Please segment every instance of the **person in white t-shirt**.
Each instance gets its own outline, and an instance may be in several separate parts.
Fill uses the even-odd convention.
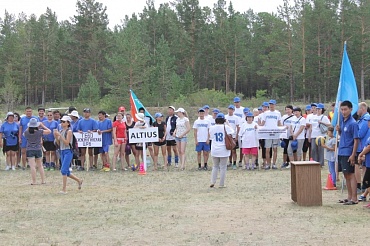
[[[275,110],[276,101],[274,100],[270,100],[269,102],[269,106],[270,110],[265,112],[262,117],[262,121],[261,126],[265,127],[267,129],[275,129],[279,126],[282,126],[281,119],[281,114],[279,111]],[[275,139],[266,139],[265,141],[266,153],[266,160],[267,164],[265,166],[265,170],[269,170],[271,167],[271,161],[270,150],[272,147],[273,153],[273,160],[272,169],[277,169],[276,165],[277,155],[277,149],[279,142],[279,138]]]
[[[311,149],[309,141],[308,143],[309,130],[309,126],[308,122],[309,120],[309,116],[311,113],[311,105],[306,105],[305,111],[305,115],[304,113],[303,116],[306,120],[306,126],[304,131],[305,133],[305,140],[303,144],[302,150],[303,154],[303,161],[306,161],[307,153],[308,151],[309,155],[309,160],[311,157]]]
[[[282,122],[283,126],[285,126],[289,129],[290,124],[291,126],[292,118],[294,117],[293,110],[293,106],[291,105],[287,105],[285,108],[285,110],[286,114],[282,116]],[[290,131],[288,129],[287,133],[287,138],[282,140],[283,142],[284,140],[285,145],[283,153],[283,163],[281,167],[281,168],[285,168],[290,165],[289,164],[288,149],[289,143]]]
[[[269,111],[269,103],[267,102],[263,102],[263,103],[259,109],[259,118],[258,122],[259,126],[262,126],[262,118],[264,113],[268,111]],[[262,167],[265,167],[267,163],[266,158],[266,154],[265,139],[259,139],[260,146],[262,154],[263,164],[262,162]],[[272,148],[270,148],[270,152],[269,153],[271,158],[272,154]]]
[[[176,144],[174,132],[176,128],[176,123],[177,117],[174,112],[175,112],[175,107],[173,106],[169,106],[168,109],[168,115],[166,118],[166,136],[167,156],[167,166],[170,166],[172,161],[172,156],[171,149],[174,153],[175,157],[175,166],[177,169],[178,165],[178,160],[179,160],[178,156],[178,152]]]
[[[239,132],[239,136],[242,141],[242,146],[241,144],[242,152],[244,157],[245,169],[248,170],[254,170],[255,168],[255,161],[258,155],[258,148],[259,144],[256,131],[258,127],[258,124],[253,120],[254,118],[253,113],[250,112],[246,114],[246,121],[242,124]]]
[[[235,109],[234,111],[234,115],[238,116],[240,118],[244,118],[244,112],[243,114],[244,107],[241,106],[241,99],[239,97],[235,97],[234,100],[234,105]]]
[[[302,115],[302,110],[298,107],[293,109],[294,116],[291,120],[291,123],[288,130],[290,134],[291,138],[291,140],[289,143],[288,150],[288,154],[291,161],[301,161],[302,155],[302,149],[305,137],[305,134],[306,120]],[[292,141],[297,141],[296,153],[294,153],[292,146]]]
[[[178,117],[176,121],[176,129],[174,133],[178,150],[180,161],[180,167],[182,171],[185,170],[186,150],[187,143],[188,139],[187,140],[187,135],[191,129],[189,119],[187,118],[187,114],[185,110],[183,108],[179,108],[174,112],[176,112]]]
[[[316,138],[321,136],[325,136],[326,133],[322,133],[319,126],[321,124],[325,124],[323,125],[329,126],[331,125],[330,121],[327,116],[322,114],[325,112],[324,104],[320,103],[317,106],[316,111],[316,115],[312,116],[309,123],[310,125],[310,138],[308,139],[311,144],[312,157],[314,161],[319,162],[323,167],[324,165],[324,148],[321,147],[316,144]]]
[[[198,170],[202,170],[201,159],[202,152],[203,152],[203,156],[204,164],[203,169],[206,170],[208,169],[207,163],[208,161],[210,148],[209,141],[209,132],[210,124],[209,120],[205,119],[205,112],[204,108],[200,108],[198,111],[199,119],[196,120],[193,125],[194,133],[195,147],[196,145],[195,150],[197,153],[198,166]]]
[[[236,150],[237,149],[239,148],[237,139],[238,139],[239,128],[241,118],[235,115],[234,116],[235,106],[233,105],[229,105],[228,109],[228,113],[225,117],[229,125],[234,131],[233,135],[232,136],[237,144],[236,145],[235,149],[231,151],[231,156],[230,154],[229,160],[230,166],[232,163],[232,167],[235,171],[237,169],[236,162],[237,159]]]
[[[216,124],[215,121],[217,114],[220,113],[220,110],[216,108],[214,108],[212,112],[213,114],[212,115],[212,119],[210,121],[210,125],[212,126]]]
[[[243,123],[247,122],[246,117],[246,116],[250,111],[251,110],[247,107],[246,106],[243,110],[243,118],[242,116],[240,123],[240,127]]]
[[[235,133],[233,129],[229,126],[225,124],[225,117],[223,113],[218,113],[215,120],[216,124],[210,127],[209,132],[210,139],[212,140],[211,154],[213,161],[213,166],[212,170],[211,183],[210,187],[212,188],[215,186],[218,174],[220,171],[220,181],[219,188],[225,188],[225,182],[227,166],[227,160],[231,153],[231,151],[226,149],[225,138],[225,133],[231,135]]]
[[[203,108],[205,111],[204,119],[205,117],[205,119],[210,121],[211,122],[213,118],[213,116],[211,115],[209,115],[209,109],[210,109],[209,105],[204,105]]]

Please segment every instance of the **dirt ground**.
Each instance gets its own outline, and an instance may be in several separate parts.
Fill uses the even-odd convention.
[[[0,245],[299,245],[343,245],[364,243],[369,226],[369,212],[360,205],[346,206],[335,203],[338,199],[346,197],[339,191],[323,191],[323,207],[300,207],[292,202],[290,196],[290,170],[260,171],[231,170],[227,172],[226,189],[209,188],[211,172],[190,170],[183,172],[173,169],[169,172],[161,171],[156,172],[148,171],[147,176],[140,176],[135,172],[75,172],[85,180],[81,191],[77,191],[77,184],[69,179],[67,196],[58,194],[61,187],[61,177],[59,171],[47,172],[47,185],[30,186],[30,171],[0,171]],[[322,170],[323,187],[326,181],[327,169]]]

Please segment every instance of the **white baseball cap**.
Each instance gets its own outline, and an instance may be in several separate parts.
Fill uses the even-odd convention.
[[[74,110],[69,114],[67,115],[69,116],[73,116],[79,118],[79,116],[78,111]]]

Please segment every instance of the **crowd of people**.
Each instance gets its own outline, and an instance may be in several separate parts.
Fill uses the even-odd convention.
[[[61,193],[66,193],[67,176],[76,181],[80,190],[83,180],[71,173],[73,166],[78,171],[84,171],[86,166],[91,170],[98,170],[98,159],[100,154],[102,171],[135,170],[143,160],[143,148],[147,148],[153,163],[154,172],[161,167],[166,170],[172,165],[182,171],[189,167],[186,156],[189,132],[193,129],[198,170],[209,170],[208,162],[211,154],[213,164],[211,182],[211,187],[215,186],[218,172],[220,172],[220,187],[225,187],[225,179],[227,167],[234,170],[240,168],[247,170],[262,169],[266,170],[290,168],[290,161],[315,160],[323,166],[326,158],[334,186],[338,178],[335,165],[337,161],[339,171],[343,172],[348,189],[348,198],[339,201],[347,205],[357,204],[359,200],[365,201],[370,179],[370,158],[364,157],[370,155],[369,138],[370,117],[367,104],[363,102],[359,104],[359,108],[355,115],[356,119],[352,117],[352,102],[343,101],[340,106],[340,119],[336,127],[332,127],[331,119],[333,118],[335,104],[331,105],[332,109],[327,116],[325,112],[325,105],[321,103],[311,103],[303,109],[287,105],[283,116],[276,108],[276,100],[270,100],[255,108],[242,107],[240,98],[236,97],[223,114],[218,108],[211,109],[207,104],[198,109],[197,118],[192,125],[184,108],[167,107],[166,117],[160,112],[155,113],[154,118],[150,117],[142,107],[134,117],[121,105],[112,121],[106,111],[99,111],[97,120],[93,119],[89,108],[84,109],[81,117],[75,107],[70,107],[64,115],[57,110],[48,112],[43,108],[38,108],[38,116],[34,116],[32,108],[27,107],[23,116],[16,113],[8,112],[5,120],[0,129],[1,145],[6,156],[6,170],[25,169],[29,166],[31,170],[32,184],[36,184],[36,169],[40,171],[42,185],[45,181],[44,170],[60,169],[63,176],[63,188]],[[72,150],[73,132],[96,132],[102,136],[102,148],[79,148],[79,157],[74,161]],[[130,128],[146,128],[149,127],[158,127],[158,142],[143,144],[129,142],[128,133]],[[260,139],[257,130],[262,129],[285,129],[287,133],[284,138]],[[225,140],[229,134],[236,143],[235,148],[227,150]],[[282,165],[277,164],[278,147],[284,148]],[[112,161],[109,153],[110,145],[114,146]],[[134,156],[135,164],[130,164],[130,154]],[[335,131],[339,132],[340,138],[334,137]],[[358,200],[357,196],[358,191],[363,191]],[[121,166],[116,168],[118,160]],[[335,146],[338,150],[335,156]],[[161,155],[162,165],[159,165]]]

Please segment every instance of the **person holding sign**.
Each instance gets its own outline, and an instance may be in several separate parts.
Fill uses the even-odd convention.
[[[277,110],[275,110],[276,102],[276,100],[270,100],[269,103],[269,110],[264,113],[261,120],[262,121],[261,126],[263,126],[267,129],[276,129],[280,126],[282,126],[281,119],[281,113]],[[275,138],[273,139],[266,139],[265,141],[266,153],[266,160],[267,164],[265,166],[265,170],[269,170],[270,168],[275,169],[277,169],[276,165],[277,155],[277,147],[279,143],[279,138]],[[270,151],[271,147],[273,151],[273,164],[271,168],[271,160]]]
[[[116,172],[116,164],[118,155],[120,156],[121,164],[122,169],[124,170],[124,162],[125,150],[127,141],[126,128],[126,124],[124,120],[123,119],[123,114],[119,111],[116,116],[116,121],[113,122],[113,129],[114,149],[114,154],[112,164],[112,170]]]
[[[134,128],[137,128],[144,129],[148,127],[148,125],[145,121],[145,117],[144,113],[139,113],[135,115],[136,119],[138,120],[135,124]],[[144,161],[143,152],[143,148],[145,148],[147,147],[142,145],[144,144],[140,143],[136,143],[135,148],[136,146],[137,154],[137,158],[139,162],[135,164],[140,165],[140,159],[139,159],[141,156],[143,163]]]
[[[54,132],[55,142],[59,145],[61,161],[61,173],[63,177],[63,182],[62,191],[60,191],[60,194],[67,194],[66,187],[67,181],[67,177],[68,177],[74,180],[78,183],[78,189],[81,189],[82,184],[83,180],[78,178],[74,175],[70,173],[69,167],[73,157],[73,153],[71,148],[73,140],[73,133],[71,129],[70,130],[71,124],[71,117],[64,115],[61,120],[61,125],[62,129],[61,132],[55,130]]]
[[[290,161],[301,161],[302,155],[302,149],[305,139],[305,135],[306,119],[302,116],[302,112],[301,108],[298,108],[298,107],[293,109],[294,116],[291,120],[291,123],[288,130],[290,134],[291,138],[291,141],[289,141],[287,150],[289,157]],[[298,145],[296,153],[294,153],[292,146],[292,142],[293,141],[297,140],[298,144]],[[291,166],[286,166],[287,169]]]
[[[81,119],[80,120],[78,124],[77,129],[79,133],[88,132],[96,132],[98,128],[98,124],[97,124],[96,120],[92,119],[91,116],[91,111],[88,107],[83,110],[83,118]],[[80,152],[81,166],[82,167],[77,170],[83,171],[84,169],[85,161],[86,151],[88,148],[89,160],[89,164],[90,168],[93,168],[93,149],[95,148],[89,147],[80,147]]]
[[[187,115],[186,111],[182,108],[177,108],[179,109],[175,111],[177,113],[178,117],[176,121],[176,129],[174,133],[176,140],[177,145],[180,159],[180,166],[181,170],[185,170],[186,149],[187,141],[187,135],[189,132],[191,128],[190,126],[189,119],[186,117]]]
[[[219,188],[225,188],[225,182],[227,167],[227,162],[230,155],[231,151],[226,149],[225,138],[225,133],[229,135],[234,134],[234,131],[229,125],[225,124],[225,117],[223,113],[218,113],[215,120],[216,124],[210,127],[209,132],[209,137],[212,141],[211,142],[212,146],[211,147],[211,154],[213,161],[213,165],[211,179],[211,183],[210,188],[213,188],[215,186],[218,174],[220,171],[220,181]]]

